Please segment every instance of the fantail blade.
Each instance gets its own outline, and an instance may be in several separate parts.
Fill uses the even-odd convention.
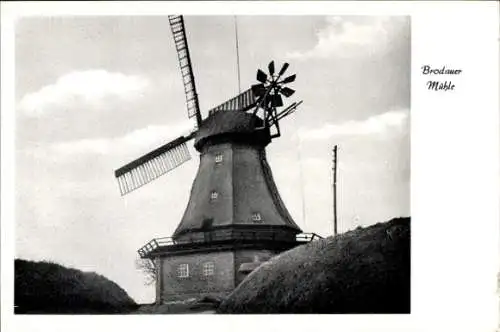
[[[289,66],[289,63],[284,63],[279,73],[279,76],[283,75]]]
[[[280,91],[280,93],[282,93],[285,97],[289,97],[295,93],[295,90],[292,89],[287,87],[283,87]]]
[[[266,90],[264,84],[254,84],[256,85],[252,85],[251,88],[253,93],[256,97],[260,97],[264,95]]]
[[[271,96],[271,103],[272,107],[279,107],[283,106],[283,102],[282,97],[278,94],[276,94]]]
[[[296,74],[292,75],[284,79],[283,79],[281,83],[285,84],[288,83],[294,82],[296,78]]]
[[[265,83],[267,80],[267,74],[265,74],[262,70],[258,69],[257,74],[257,80],[262,83]]]
[[[269,72],[271,76],[274,75],[275,71],[274,61],[271,61],[268,66]]]

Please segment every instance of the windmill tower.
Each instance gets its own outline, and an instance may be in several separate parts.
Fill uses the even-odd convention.
[[[157,271],[156,302],[189,298],[210,294],[226,294],[232,291],[251,270],[274,255],[313,238],[307,234],[298,236],[302,231],[289,214],[279,194],[266,158],[265,148],[275,138],[281,136],[279,121],[294,111],[301,102],[295,102],[278,112],[283,105],[282,96],[290,97],[296,91],[284,85],[294,82],[296,75],[282,78],[289,66],[286,62],[277,73],[272,60],[268,67],[268,74],[259,69],[256,76],[259,83],[209,111],[207,118],[203,119],[200,110],[184,27],[183,16],[168,16],[179,60],[186,96],[188,118],[196,118],[196,128],[187,136],[182,136],[139,158],[115,171],[121,194],[124,195],[150,182],[186,162],[190,157],[186,142],[194,138],[194,147],[200,154],[199,168],[191,189],[190,197],[182,219],[171,237],[152,240],[138,251],[140,256],[154,261]]]

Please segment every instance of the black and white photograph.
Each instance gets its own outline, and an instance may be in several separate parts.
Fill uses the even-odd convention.
[[[414,212],[413,146],[414,89],[445,99],[464,89],[468,70],[458,62],[414,62],[413,48],[424,43],[414,35],[414,19],[409,13],[350,11],[290,14],[228,12],[199,14],[172,9],[150,14],[29,15],[17,17],[11,27],[13,55],[12,138],[12,258],[3,264],[12,264],[12,302],[1,301],[17,319],[35,317],[149,316],[155,319],[194,314],[211,315],[307,314],[411,317],[415,312],[415,289],[415,283],[414,240],[423,234],[421,226],[416,236],[411,222]],[[437,168],[447,154],[443,151],[434,161]]]
[[[23,18],[16,25],[16,201],[16,313],[71,313],[75,312],[158,313],[220,312],[225,313],[410,313],[410,20],[409,16],[196,16],[173,15],[149,17],[61,17]]]

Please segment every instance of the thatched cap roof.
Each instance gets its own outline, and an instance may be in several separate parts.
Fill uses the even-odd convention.
[[[270,141],[269,130],[265,129],[255,129],[263,126],[263,122],[262,119],[249,113],[247,113],[240,111],[219,111],[213,113],[203,121],[197,132],[195,139],[195,146],[199,151],[208,139],[216,137],[224,137],[232,139],[245,139],[255,143],[260,143],[266,146]]]

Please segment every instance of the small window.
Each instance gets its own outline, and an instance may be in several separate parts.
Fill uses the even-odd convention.
[[[216,191],[212,191],[210,196],[211,200],[216,200],[218,197],[218,193]]]
[[[187,264],[180,264],[177,269],[177,277],[180,278],[185,278],[189,277],[189,265]]]
[[[215,266],[213,262],[207,262],[203,264],[203,275],[206,276],[213,276],[215,271]]]
[[[223,155],[219,153],[219,155],[218,153],[215,157],[215,162],[218,163],[222,163],[223,159]]]
[[[262,221],[261,214],[257,212],[252,214],[252,221],[256,223],[260,223]]]

